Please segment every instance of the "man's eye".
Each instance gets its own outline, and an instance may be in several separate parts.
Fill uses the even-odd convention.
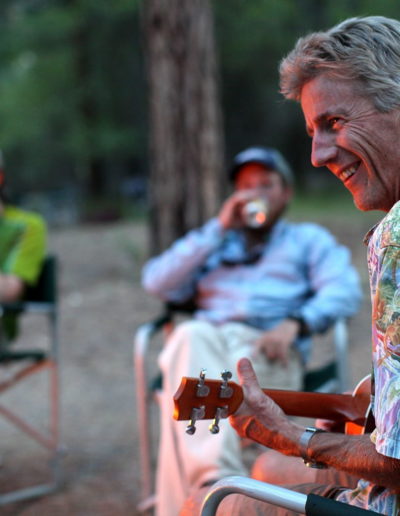
[[[334,117],[328,120],[328,122],[329,126],[333,129],[337,127],[340,124],[341,120],[339,117]]]

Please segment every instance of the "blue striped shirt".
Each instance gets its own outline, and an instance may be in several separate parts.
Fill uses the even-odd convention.
[[[289,316],[302,316],[312,333],[323,332],[338,318],[351,316],[358,310],[361,299],[361,289],[358,275],[352,264],[349,250],[338,243],[327,230],[315,224],[307,223],[296,224],[281,220],[276,223],[258,249],[247,252],[243,231],[224,230],[217,219],[212,219],[201,228],[191,231],[160,255],[149,260],[143,268],[142,280],[144,288],[164,301],[181,302],[194,297],[197,308],[194,317],[218,324],[230,321],[239,321],[260,329],[270,329]],[[310,338],[299,338],[296,344],[306,360],[309,354]]]

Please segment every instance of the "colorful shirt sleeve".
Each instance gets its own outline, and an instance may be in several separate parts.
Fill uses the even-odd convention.
[[[373,310],[372,314],[373,326],[373,344],[375,389],[374,410],[376,425],[376,432],[374,436],[377,451],[391,457],[400,459],[400,422],[399,418],[400,410],[400,247],[391,245],[381,249],[379,272],[376,278],[376,290],[373,299]]]

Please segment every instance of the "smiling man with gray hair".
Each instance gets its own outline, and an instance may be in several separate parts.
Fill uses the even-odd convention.
[[[361,210],[383,210],[386,216],[366,236],[372,303],[372,408],[376,426],[372,432],[364,435],[347,435],[328,431],[312,431],[288,419],[275,403],[261,392],[251,362],[245,357],[238,362],[238,373],[244,392],[245,403],[231,419],[231,423],[240,435],[253,439],[281,453],[281,463],[286,481],[311,482],[291,487],[301,492],[320,494],[349,504],[392,516],[400,514],[400,164],[400,21],[373,16],[346,20],[328,31],[314,33],[300,39],[293,50],[281,63],[281,90],[286,97],[300,102],[305,119],[307,131],[312,140],[311,162],[316,167],[325,167],[337,177],[352,194],[355,204]],[[217,514],[237,515],[242,514],[285,515],[294,513],[237,496],[231,496],[222,503]],[[308,470],[297,457],[303,458],[307,465],[323,465],[328,469]]]

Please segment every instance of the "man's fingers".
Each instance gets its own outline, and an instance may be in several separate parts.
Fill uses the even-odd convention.
[[[238,375],[241,386],[242,386],[245,397],[248,397],[249,389],[249,384],[252,385],[257,384],[257,380],[252,366],[250,360],[247,358],[243,358],[238,361],[237,368]],[[246,417],[249,415],[248,406],[247,402],[243,402],[240,406],[231,422],[236,430],[239,431],[240,425],[235,423],[241,415]]]
[[[265,337],[267,336],[263,336],[256,340],[252,356],[257,359],[257,354],[263,353],[269,360],[274,360],[276,354],[274,341]]]
[[[243,358],[238,361],[237,369],[239,380],[244,392],[244,394],[249,405],[254,406],[252,407],[258,406],[263,403],[265,396],[260,387],[255,373],[251,363],[248,358]]]
[[[254,344],[253,348],[250,354],[251,358],[256,359],[260,353],[264,353],[265,352],[263,344],[263,342],[261,339],[257,339],[254,343]]]
[[[270,362],[277,361],[281,362],[286,367],[288,363],[287,350],[286,346],[281,342],[277,340],[276,341],[272,340],[258,339],[255,343],[254,348],[252,352],[252,358],[256,359],[259,353],[263,353],[267,358]]]
[[[286,368],[288,365],[288,358],[287,349],[282,347],[280,351],[279,355],[277,358],[277,360],[281,362],[282,366]]]
[[[237,370],[240,383],[242,386],[254,383],[258,384],[257,378],[251,363],[249,359],[244,357],[240,359],[237,365]]]
[[[248,358],[241,358],[237,365],[237,369],[239,380],[243,390],[245,402],[236,414],[244,415],[253,413],[257,418],[264,418],[264,421],[268,420],[271,413],[281,416],[283,413],[273,400],[267,396],[265,394],[260,387],[252,365]]]

